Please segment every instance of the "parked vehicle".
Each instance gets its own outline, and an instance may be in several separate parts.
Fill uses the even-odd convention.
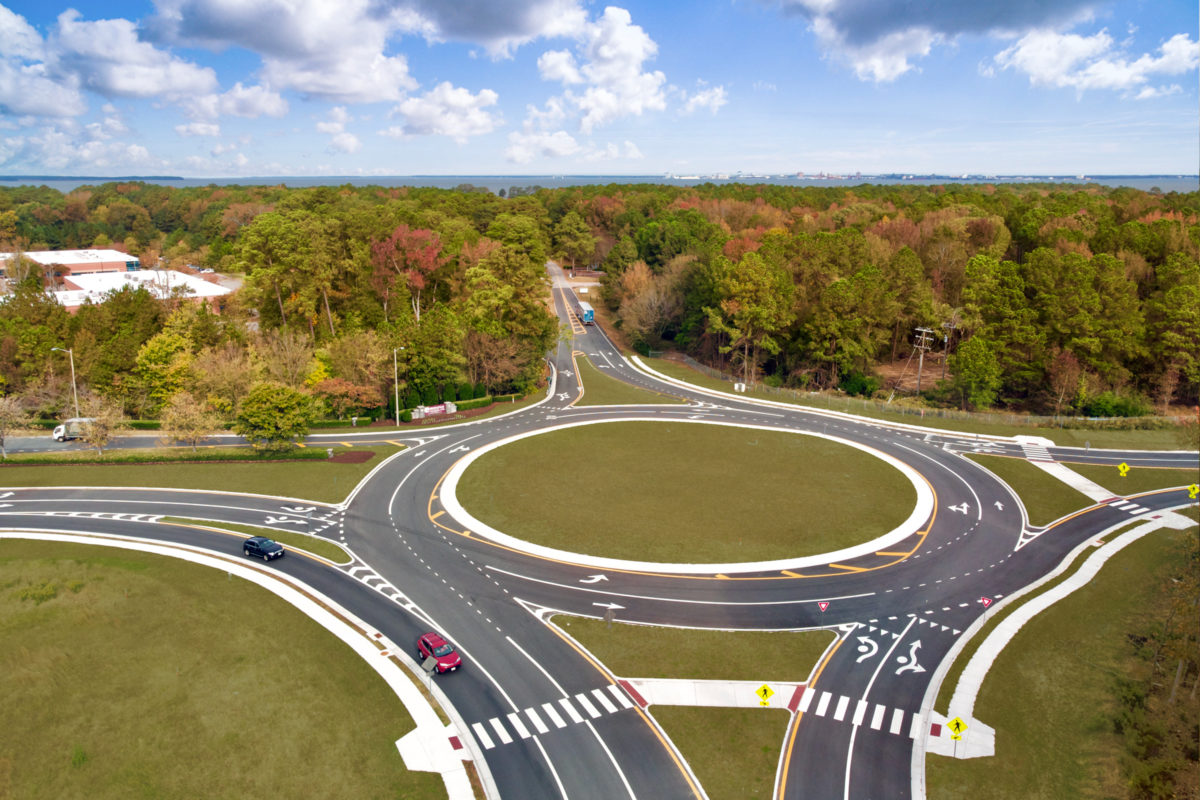
[[[436,632],[429,632],[422,635],[418,640],[417,649],[419,658],[423,661],[431,656],[436,659],[436,671],[440,673],[453,672],[463,665],[461,658],[452,645]]]
[[[243,554],[248,557],[261,557],[265,562],[283,556],[285,551],[282,545],[269,538],[255,536],[245,540],[243,546]]]
[[[71,439],[81,438],[86,431],[86,427],[95,420],[92,418],[70,418],[54,428],[52,434],[52,438],[57,441],[62,442]]]

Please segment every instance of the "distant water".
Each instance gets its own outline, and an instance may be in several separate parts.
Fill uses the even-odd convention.
[[[297,177],[280,176],[174,179],[146,178],[145,182],[180,188],[213,185],[285,185],[292,188],[348,185],[357,186],[454,188],[464,184],[485,188],[495,193],[515,187],[559,188],[580,186],[639,183],[683,186],[710,183],[718,185],[736,183],[807,187],[852,186],[864,184],[921,185],[1050,183],[1068,185],[1094,184],[1147,190],[1157,188],[1164,192],[1200,192],[1200,175],[1125,175],[1067,176],[972,176],[965,177],[884,175],[825,178],[798,178],[793,176],[669,177],[649,175],[579,175],[445,176],[431,175],[426,176],[331,176]],[[0,175],[0,186],[47,186],[65,194],[83,185],[95,185],[124,178],[91,178],[35,179],[24,176],[8,177]]]

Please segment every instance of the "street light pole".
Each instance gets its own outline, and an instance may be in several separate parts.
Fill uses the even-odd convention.
[[[54,347],[51,351],[56,351],[67,352],[69,356],[71,372],[73,395],[76,418],[80,416],[73,358],[73,349],[67,348],[62,348]]]
[[[393,372],[395,415],[395,422],[398,427],[400,423],[401,410],[399,404],[398,380],[397,357],[397,351],[406,349],[404,346],[397,348],[393,348]]]

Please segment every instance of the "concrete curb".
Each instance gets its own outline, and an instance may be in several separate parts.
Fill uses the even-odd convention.
[[[421,670],[407,654],[407,650],[387,641],[381,634],[367,635],[372,628],[331,599],[289,576],[245,562],[217,555],[185,545],[168,545],[102,534],[83,534],[72,532],[7,530],[0,530],[0,538],[17,538],[99,545],[163,555],[235,574],[273,593],[315,621],[344,643],[379,675],[402,702],[418,726],[395,744],[409,770],[440,772],[450,800],[474,800],[475,795],[463,761],[473,759],[488,798],[498,800],[499,793],[485,761],[463,721],[438,686],[430,684],[429,691],[455,723],[446,727],[429,703],[392,657],[398,658],[415,674]],[[455,750],[449,736],[455,726],[458,730],[457,738],[464,750]]]

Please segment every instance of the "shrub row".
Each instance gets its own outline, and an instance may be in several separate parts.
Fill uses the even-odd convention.
[[[54,454],[13,455],[0,462],[0,466],[39,465],[128,464],[142,464],[172,462],[214,462],[300,460],[324,460],[328,458],[326,448],[292,448],[280,451],[251,450],[247,448],[236,450],[168,450],[152,453],[131,453],[116,451],[108,451],[101,457],[94,454],[74,455],[65,457]]]

